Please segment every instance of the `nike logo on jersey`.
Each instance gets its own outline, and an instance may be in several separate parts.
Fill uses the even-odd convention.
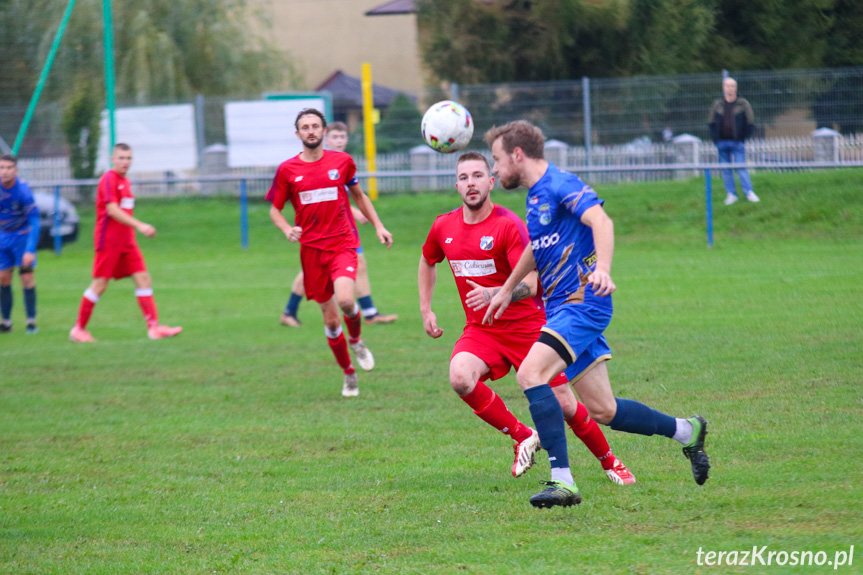
[[[453,240],[453,238],[449,238],[449,237],[445,239],[445,244],[451,244]]]
[[[297,182],[298,182],[302,181],[304,176],[300,175],[301,176],[297,176],[294,181]]]

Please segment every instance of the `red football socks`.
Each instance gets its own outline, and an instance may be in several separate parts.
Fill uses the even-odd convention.
[[[476,415],[496,429],[508,435],[518,443],[530,437],[531,433],[530,428],[522,424],[508,409],[502,399],[482,382],[478,382],[474,390],[469,394],[460,398],[473,409]]]
[[[345,314],[343,317],[346,324],[351,343],[355,343],[360,340],[362,321],[362,316],[357,306],[355,316],[350,317]]]
[[[613,466],[615,458],[611,452],[608,442],[598,424],[590,418],[586,407],[579,401],[577,411],[573,418],[567,422],[574,433],[588,448],[599,461],[604,469],[609,469]]]
[[[157,310],[152,292],[147,295],[136,295],[138,303],[141,309],[148,327],[150,328],[158,325],[158,315]]]
[[[91,315],[96,303],[84,296],[81,301],[76,325],[82,329],[85,329],[90,319]]]
[[[327,337],[327,341],[333,353],[338,364],[343,370],[345,374],[351,374],[355,372],[350,357],[346,340],[343,333],[339,329],[339,335],[334,338]]]

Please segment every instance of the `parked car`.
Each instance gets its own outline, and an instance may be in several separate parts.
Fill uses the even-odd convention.
[[[41,231],[37,249],[48,249],[54,247],[54,239],[52,233],[54,222],[54,212],[55,200],[53,194],[42,192],[33,192],[34,199],[40,214]],[[73,204],[61,196],[60,201],[60,220],[59,233],[64,243],[73,242],[77,240],[79,232],[79,216]]]

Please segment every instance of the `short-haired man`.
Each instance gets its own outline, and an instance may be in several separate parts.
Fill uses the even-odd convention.
[[[449,260],[468,323],[453,350],[450,363],[450,385],[479,418],[514,440],[515,459],[512,468],[513,476],[518,477],[533,465],[535,452],[540,448],[540,440],[536,431],[520,422],[507,408],[501,398],[483,382],[502,378],[514,367],[518,369],[545,321],[542,304],[537,295],[537,275],[535,271],[529,273],[513,292],[512,303],[500,320],[492,325],[482,325],[482,313],[470,309],[482,302],[487,302],[496,290],[509,276],[528,242],[527,230],[523,222],[510,210],[494,204],[489,197],[495,181],[487,160],[477,152],[467,152],[458,157],[456,187],[462,199],[462,207],[437,217],[429,233],[420,257],[418,277],[420,308],[426,333],[434,339],[444,334],[431,307],[431,303],[437,276],[436,265],[445,259]],[[619,485],[635,483],[635,478],[612,452],[602,431],[588,415],[586,408],[576,400],[562,372],[551,383],[567,423],[597,458],[609,479]]]
[[[745,140],[750,137],[754,129],[754,113],[749,101],[737,95],[737,81],[729,77],[723,80],[723,97],[715,100],[712,104],[708,119],[712,139],[717,147],[719,162],[727,164],[742,164],[746,163],[745,150]],[[726,194],[725,205],[730,205],[738,201],[733,170],[728,168],[721,171]],[[744,195],[751,202],[759,202],[760,200],[754,191],[749,172],[747,168],[736,168]]]
[[[378,311],[373,301],[367,267],[367,262],[360,244],[357,249],[358,263],[356,283],[356,295],[364,321],[368,324],[387,324],[392,323],[398,319],[398,314],[383,314]],[[303,286],[303,272],[299,271],[292,284],[291,293],[285,309],[280,318],[280,324],[291,327],[299,327],[301,323],[297,316],[300,304],[305,293]],[[333,122],[327,126],[325,140],[326,150],[344,152],[349,140],[347,125],[342,122]],[[364,215],[349,202],[351,221],[355,234],[359,237],[356,222],[364,224],[369,222]]]
[[[71,341],[78,343],[88,343],[97,341],[86,328],[95,306],[107,288],[110,280],[131,277],[135,285],[135,295],[146,322],[148,338],[155,340],[175,336],[182,331],[182,327],[172,327],[159,324],[157,310],[153,294],[152,281],[136,239],[136,230],[148,238],[153,238],[157,232],[156,228],[133,217],[135,202],[130,181],[126,177],[133,159],[131,146],[120,142],[113,147],[111,158],[112,168],[103,174],[97,186],[96,213],[96,224],[94,232],[95,253],[91,284],[85,291],[79,306],[78,318],[69,335]]]
[[[326,131],[326,119],[319,110],[308,108],[300,111],[295,121],[296,135],[302,142],[302,152],[279,166],[266,199],[271,202],[270,218],[290,242],[300,242],[301,267],[304,273],[304,288],[308,298],[320,303],[328,344],[344,374],[343,397],[358,396],[358,380],[348,352],[348,345],[343,334],[339,310],[343,313],[350,339],[349,344],[361,368],[368,371],[374,368],[374,358],[361,338],[362,321],[359,308],[354,299],[357,264],[357,247],[359,243],[351,225],[346,188],[362,213],[374,226],[379,240],[389,248],[392,244],[392,235],[382,224],[370,200],[362,190],[356,177],[356,165],[348,153],[324,150],[322,145]],[[282,212],[287,201],[292,204],[295,214],[294,225],[289,224]]]
[[[38,330],[36,323],[36,291],[34,275],[36,264],[36,250],[40,233],[39,211],[35,204],[32,193],[27,183],[18,178],[17,158],[11,155],[2,155],[0,159],[0,311],[3,315],[0,319],[0,333],[9,333],[12,329],[11,311],[13,306],[12,281],[14,268],[18,268],[24,298],[26,315],[26,334],[35,334]]]
[[[611,294],[617,289],[610,275],[614,246],[613,225],[595,192],[575,175],[564,172],[544,159],[544,137],[540,129],[526,121],[515,121],[488,131],[484,139],[491,149],[494,162],[494,172],[505,189],[527,187],[527,226],[531,240],[505,284],[489,303],[483,321],[489,323],[499,320],[512,301],[514,290],[531,271],[538,270],[548,320],[517,372],[517,379],[529,399],[531,412],[544,449],[548,452],[552,470],[552,479],[544,491],[530,498],[535,507],[566,506],[580,498],[570,472],[560,405],[548,384],[563,369],[573,380],[572,385],[593,419],[616,430],[645,435],[660,434],[681,442],[685,456],[690,460],[695,481],[700,485],[708,479],[709,461],[703,447],[708,424],[700,415],[684,419],[671,417],[633,400],[615,398],[612,392],[605,363],[611,356],[603,334],[612,317]]]

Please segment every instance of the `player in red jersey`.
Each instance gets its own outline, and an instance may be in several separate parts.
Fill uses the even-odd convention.
[[[537,432],[519,421],[507,408],[502,399],[483,383],[489,379],[496,380],[507,374],[512,366],[518,369],[540,332],[545,320],[542,302],[537,296],[537,275],[535,271],[528,275],[513,293],[512,302],[503,318],[492,325],[482,325],[484,313],[474,309],[482,302],[489,300],[508,277],[529,241],[526,225],[510,210],[493,204],[489,196],[495,182],[486,158],[474,151],[459,156],[456,187],[463,200],[464,206],[436,218],[423,248],[418,275],[420,306],[425,330],[430,337],[437,338],[443,334],[430,307],[436,280],[436,265],[445,259],[449,261],[466,315],[466,326],[452,353],[450,367],[450,382],[453,389],[474,411],[477,416],[514,440],[515,459],[512,469],[513,476],[518,477],[533,465],[540,443]],[[575,397],[562,372],[551,384],[569,426],[598,459],[610,480],[621,485],[634,483],[635,479],[622,462],[614,456],[600,428],[588,415],[587,410]]]
[[[398,314],[381,314],[374,305],[366,261],[362,246],[357,247],[358,261],[356,283],[356,295],[365,323],[370,324],[390,324],[398,319]],[[280,324],[291,327],[298,327],[302,325],[298,317],[299,306],[305,293],[303,287],[303,274],[301,270],[292,282],[291,293],[284,311],[280,317]],[[343,152],[348,144],[349,138],[347,125],[342,122],[334,122],[328,125],[324,143],[327,150]],[[369,222],[364,215],[348,201],[348,205],[352,219],[354,233],[359,236],[356,223],[365,224]]]
[[[373,205],[357,182],[354,160],[347,153],[325,150],[321,147],[326,131],[326,121],[322,113],[314,109],[304,109],[298,114],[295,123],[297,137],[302,141],[303,151],[280,165],[266,199],[272,203],[270,215],[273,222],[291,242],[301,242],[300,253],[306,297],[319,303],[322,311],[326,337],[337,362],[345,374],[342,395],[348,397],[359,394],[357,378],[343,333],[339,313],[341,308],[348,329],[350,346],[361,368],[368,371],[374,368],[374,357],[361,339],[361,313],[354,299],[357,265],[358,238],[353,229],[346,192],[346,186],[362,214],[374,225],[379,240],[389,248],[392,244],[392,236],[379,219]],[[295,212],[295,222],[292,226],[281,213],[287,201],[291,203]]]
[[[136,239],[136,230],[150,239],[156,235],[156,228],[135,218],[133,214],[135,200],[129,180],[125,177],[132,163],[132,149],[127,144],[119,143],[114,146],[111,157],[112,167],[100,179],[97,190],[97,218],[94,233],[95,253],[92,282],[85,292],[80,304],[77,322],[70,332],[70,338],[73,342],[84,343],[96,341],[86,328],[95,305],[105,291],[111,278],[119,279],[131,276],[136,286],[135,294],[146,320],[149,339],[160,339],[174,336],[182,331],[182,327],[171,327],[159,324],[157,311],[153,295],[152,282]]]

